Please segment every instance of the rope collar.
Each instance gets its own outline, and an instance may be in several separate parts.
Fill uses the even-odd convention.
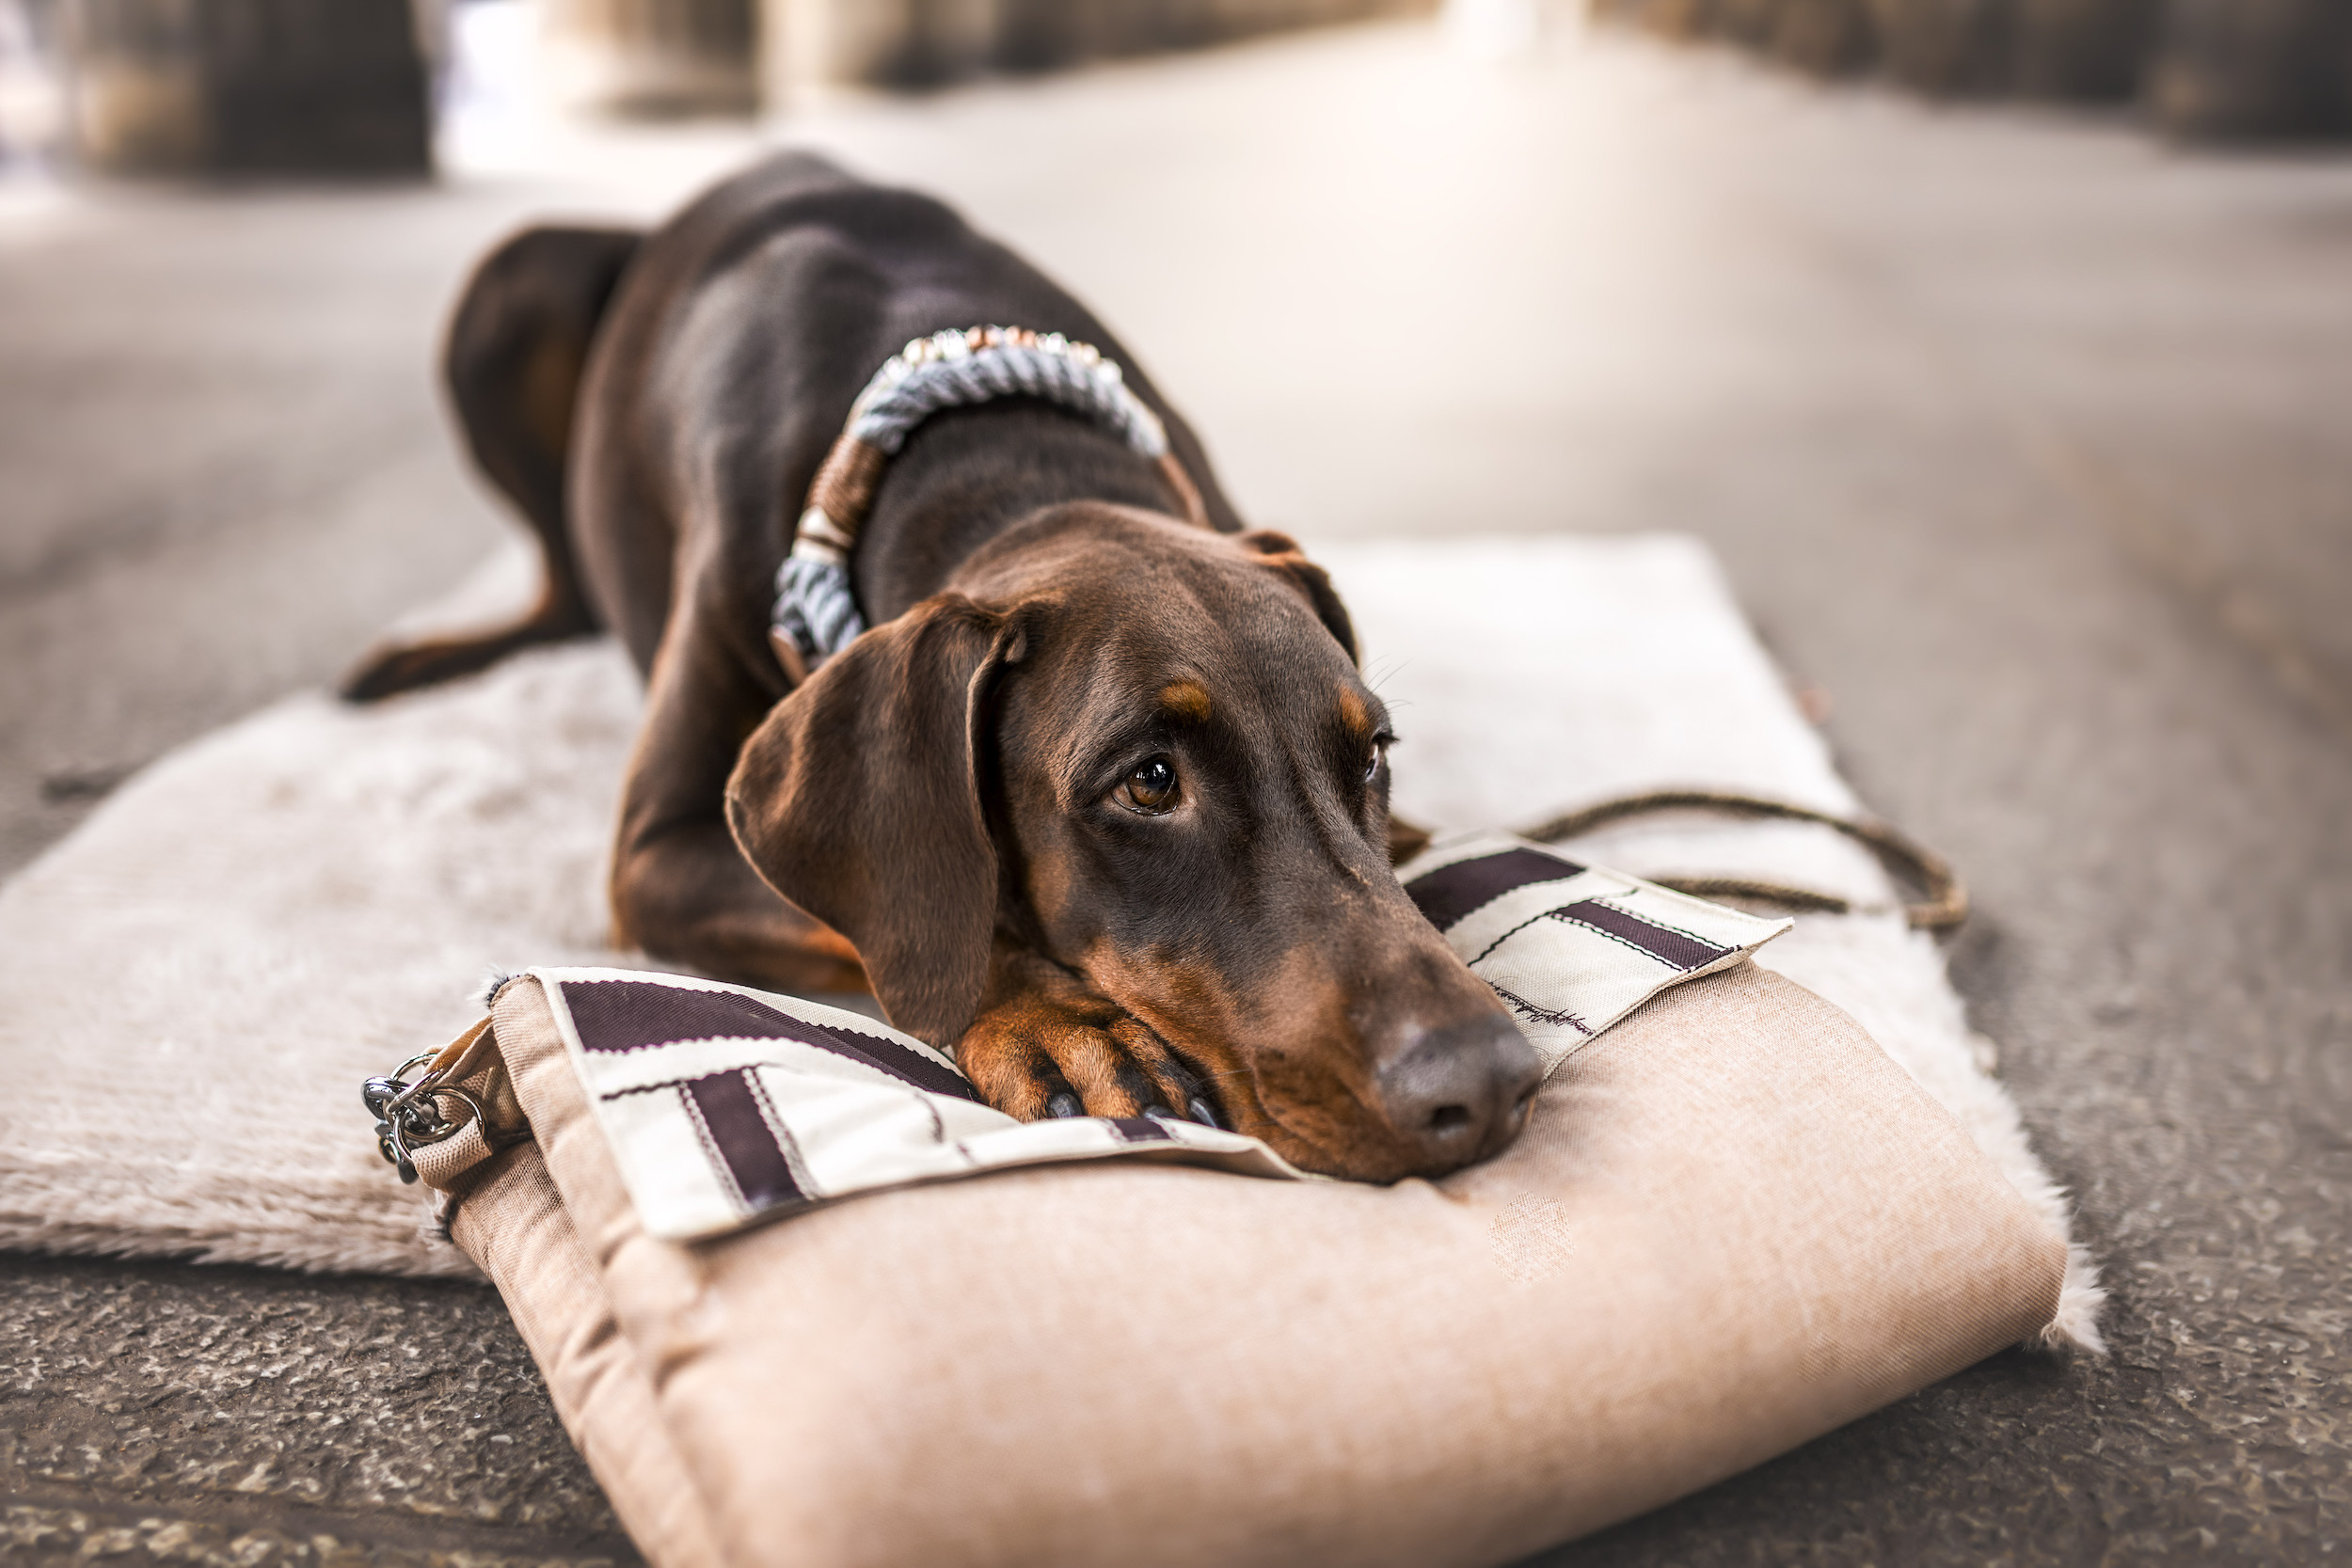
[[[790,551],[778,569],[770,639],[780,662],[796,683],[866,629],[852,593],[847,567],[883,470],[915,427],[936,412],[1014,395],[1034,396],[1079,412],[1121,436],[1132,450],[1154,460],[1191,521],[1205,528],[1208,518],[1197,489],[1170,448],[1161,420],[1126,387],[1120,367],[1089,344],[1018,327],[978,326],[913,340],[876,372],[853,404],[844,428],[813,480]]]

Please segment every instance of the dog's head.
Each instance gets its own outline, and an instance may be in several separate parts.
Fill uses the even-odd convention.
[[[1218,536],[1123,509],[1089,504],[1060,507],[1003,536],[966,565],[957,586],[863,636],[776,707],[745,746],[729,790],[730,817],[744,852],[774,888],[852,940],[893,1022],[949,1052],[975,1020],[1000,943],[1043,955],[1157,1033],[1212,1089],[1225,1124],[1262,1137],[1302,1167],[1371,1180],[1445,1171],[1494,1151],[1517,1133],[1536,1079],[1535,1057],[1491,990],[1469,972],[1410,902],[1390,869],[1388,713],[1359,674],[1349,618],[1325,575],[1279,533]]]

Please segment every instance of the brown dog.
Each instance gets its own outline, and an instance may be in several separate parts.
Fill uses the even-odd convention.
[[[1504,1008],[1425,923],[1391,873],[1387,714],[1359,675],[1349,618],[1323,573],[1280,534],[1244,532],[1192,436],[1099,323],[1042,277],[929,198],[865,184],[809,156],[781,156],[716,189],[656,233],[535,229],[484,262],[454,318],[446,370],[474,455],[534,524],[548,555],[547,594],[527,621],[488,638],[388,649],[353,675],[346,692],[366,700],[482,667],[517,645],[611,627],[648,678],[647,712],[626,787],[611,891],[622,938],[713,974],[792,989],[872,989],[894,1023],[952,1053],[991,1102],[1019,1117],[1184,1115],[1260,1136],[1305,1168],[1372,1180],[1440,1172],[1492,1153],[1518,1132],[1537,1063]],[[883,471],[850,567],[870,630],[796,686],[768,641],[776,572],[817,469],[868,375],[911,338],[976,323],[1019,325],[1099,345],[1160,420],[1195,499],[1109,432],[1055,404],[1015,396],[924,421]]]

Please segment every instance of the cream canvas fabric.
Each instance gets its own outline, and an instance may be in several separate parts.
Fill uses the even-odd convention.
[[[1564,1062],[1539,1092],[1528,1132],[1502,1157],[1432,1185],[1277,1181],[1105,1160],[881,1191],[700,1243],[664,1241],[646,1230],[583,1088],[546,980],[518,979],[497,996],[495,1040],[534,1134],[462,1180],[453,1233],[506,1293],[567,1423],[639,1544],[660,1564],[1492,1564],[1626,1517],[1741,1469],[2038,1332],[2057,1312],[2067,1247],[1961,1129],[1844,1015],[1796,985],[1746,962],[1663,991]]]
[[[956,1065],[928,1044],[859,1014],[803,999],[700,978],[597,968],[532,969],[640,1221],[652,1236],[676,1241],[709,1236],[861,1192],[1037,1164],[1113,1157],[1166,1160],[1249,1175],[1296,1179],[1301,1174],[1259,1140],[1182,1119],[1078,1117],[1025,1123],[982,1104]],[[1661,988],[1740,962],[1791,923],[1759,919],[1610,872],[1580,865],[1540,847],[1489,834],[1436,849],[1406,869],[1406,888],[1463,958],[1523,1016],[1548,1069]],[[480,1134],[412,1151],[427,1183],[440,1189],[491,1150]],[[451,1080],[471,1079],[481,1052],[461,1039]]]
[[[1250,1175],[1295,1179],[1301,1174],[1258,1140],[1190,1122],[1083,1117],[1026,1123],[985,1105],[954,1064],[927,1044],[863,1016],[794,997],[682,976],[600,969],[532,970],[639,1221],[655,1237],[678,1241],[718,1234],[862,1192],[1045,1163],[1119,1157],[1169,1160]]]
[[[1434,846],[1398,872],[1407,893],[1442,933],[1454,952],[1510,1006],[1548,1072],[1638,1005],[1670,985],[1734,966],[1794,926],[1793,920],[1760,918],[1574,860],[1553,849],[1503,834],[1479,834]]]

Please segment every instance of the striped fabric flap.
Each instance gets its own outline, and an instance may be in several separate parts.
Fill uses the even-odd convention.
[[[1671,985],[1737,964],[1794,923],[1747,914],[1608,870],[1581,864],[1550,848],[1504,835],[1484,834],[1437,845],[1398,871],[1406,892],[1459,955],[1510,1006],[1549,1070],[1642,1003]]]
[[[984,1104],[951,1061],[925,1043],[855,1013],[802,999],[700,979],[619,969],[535,968],[575,1067],[647,1231],[672,1241],[707,1237],[858,1193],[1044,1163],[1137,1156],[1292,1180],[1302,1174],[1256,1139],[1190,1122],[1075,1117],[1023,1123]],[[1493,835],[1436,847],[1401,872],[1407,892],[1457,952],[1510,1005],[1549,1069],[1665,986],[1736,963],[1791,923],[1760,919],[1570,861],[1542,847]]]
[[[857,1193],[1041,1163],[1138,1156],[1279,1179],[1304,1176],[1258,1140],[1190,1122],[1079,1117],[1025,1123],[983,1104],[952,1062],[926,1044],[861,1015],[796,998],[695,978],[627,970],[546,967],[530,972],[543,983],[551,1012],[638,1212],[650,1234],[675,1241],[708,1237]]]

